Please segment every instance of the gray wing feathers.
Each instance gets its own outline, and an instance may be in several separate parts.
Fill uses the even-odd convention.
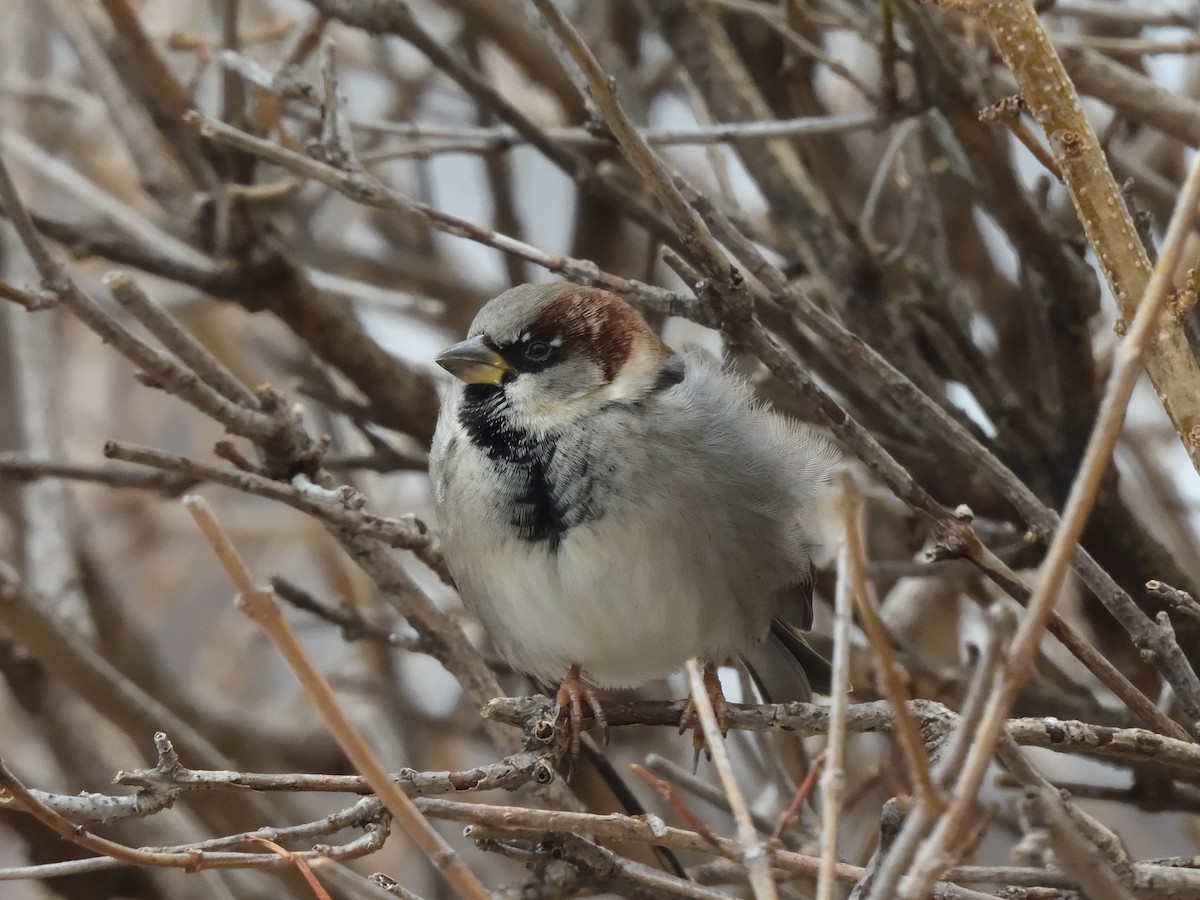
[[[685,489],[675,492],[681,515],[708,527],[699,529],[693,539],[707,543],[703,553],[731,553],[726,562],[741,570],[734,577],[764,583],[769,596],[806,578],[815,535],[811,520],[819,489],[830,477],[838,455],[832,445],[812,430],[777,415],[756,400],[748,383],[720,371],[718,362],[704,351],[684,351],[687,374],[682,382],[648,400],[650,415],[627,419],[632,427],[648,428],[650,439],[620,444],[641,447],[646,457],[623,469],[633,481],[624,496],[643,497],[660,493],[665,479]]]
[[[823,692],[829,690],[830,665],[807,644],[800,630],[811,627],[813,606],[801,584],[807,580],[816,535],[811,520],[818,491],[831,476],[837,457],[836,450],[818,434],[771,412],[755,399],[748,384],[718,372],[718,363],[705,353],[687,352],[688,377],[661,402],[681,402],[696,409],[698,433],[690,438],[706,446],[706,459],[718,461],[714,471],[702,473],[707,485],[699,492],[718,507],[733,511],[723,538],[742,550],[722,562],[738,571],[733,583],[741,586],[735,602],[760,609],[760,622],[772,615],[769,636],[744,655],[744,661],[766,700],[779,702],[811,699],[813,689]],[[710,552],[721,553],[726,547],[710,547]]]

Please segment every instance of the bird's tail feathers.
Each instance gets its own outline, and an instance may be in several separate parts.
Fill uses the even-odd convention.
[[[831,682],[831,669],[829,663],[809,645],[801,631],[777,616],[772,622],[768,639],[744,657],[744,662],[757,688],[766,702],[810,701],[814,692],[828,693]]]

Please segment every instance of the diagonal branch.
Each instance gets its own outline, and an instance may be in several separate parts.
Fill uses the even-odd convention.
[[[1095,256],[1127,323],[1133,322],[1143,303],[1155,296],[1151,291],[1151,265],[1135,225],[1078,96],[1035,11],[1030,0],[988,0],[970,7],[986,24],[1004,60],[1016,77],[1023,99],[1043,129]],[[1194,466],[1200,471],[1200,370],[1180,321],[1166,317],[1153,323],[1153,340],[1146,343],[1144,367]],[[1196,211],[1194,203],[1176,208],[1176,216],[1184,218],[1181,227],[1190,232]],[[1154,285],[1154,290],[1165,292],[1174,273],[1174,264],[1163,269],[1161,262],[1157,270],[1165,271],[1161,285]]]

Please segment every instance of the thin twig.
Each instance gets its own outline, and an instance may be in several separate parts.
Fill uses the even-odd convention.
[[[57,296],[44,292],[36,292],[21,289],[0,278],[0,299],[10,300],[29,311],[36,311],[51,308],[57,304]]]
[[[745,864],[756,900],[773,900],[777,895],[774,882],[770,872],[771,864],[770,853],[764,841],[756,830],[725,749],[724,740],[711,702],[705,687],[700,664],[694,659],[688,659],[687,667],[691,699],[697,712],[707,745],[712,753],[713,762],[726,793],[737,826],[741,860]]]
[[[666,803],[680,815],[690,828],[715,843],[718,836],[713,828],[698,815],[681,799],[675,793],[670,782],[652,775],[647,769],[637,764],[633,764],[631,768],[634,773],[659,794]]]
[[[1127,322],[1133,322],[1148,299],[1157,305],[1156,292],[1163,293],[1175,267],[1169,266],[1156,284],[1147,255],[1097,137],[1069,78],[1029,0],[990,0],[974,7],[990,31],[998,50],[1017,79],[1023,99],[1043,129],[1099,265]],[[1137,350],[1139,368],[1143,363],[1161,401],[1194,465],[1200,471],[1200,368],[1182,329],[1167,325],[1159,329],[1156,317],[1149,322],[1155,329],[1155,341]],[[1196,212],[1194,203],[1177,205],[1173,220],[1186,219],[1175,227],[1189,230]],[[1161,260],[1153,273],[1163,271]]]
[[[552,0],[532,0],[535,6],[565,46],[582,71],[590,89],[590,96],[621,146],[629,162],[663,205],[678,229],[683,243],[696,254],[706,270],[705,274],[723,282],[729,277],[729,262],[716,243],[703,220],[682,195],[673,182],[667,169],[642,138],[617,99],[617,82],[603,70],[595,56],[566,16]]]
[[[197,483],[197,479],[165,472],[146,472],[133,468],[100,466],[58,461],[29,459],[18,455],[5,453],[0,455],[0,479],[22,482],[32,481],[46,478],[57,478],[103,484],[110,487],[160,491],[168,496],[177,496]]]
[[[867,579],[867,560],[861,531],[862,523],[853,500],[846,500],[850,507],[845,514],[846,531],[844,535],[848,556],[848,574],[851,580],[853,601],[864,631],[876,655],[878,674],[882,683],[884,695],[896,710],[898,740],[912,779],[917,802],[936,808],[941,804],[940,793],[934,783],[919,727],[907,712],[909,699],[908,678],[896,657],[888,630],[879,612],[872,587]]]
[[[944,409],[878,353],[793,283],[774,265],[695,189],[685,185],[685,193],[708,220],[721,240],[771,292],[784,309],[792,308],[846,359],[854,363],[923,425],[976,463],[988,479],[1030,524],[1050,534],[1060,526],[1060,519],[1018,477]],[[931,517],[939,528],[962,533],[963,546],[969,541],[962,522],[934,500],[886,450],[836,403],[760,324],[750,336],[761,360],[779,377],[808,396],[834,432],[901,498],[919,512]],[[1145,616],[1131,599],[1082,547],[1073,560],[1080,577],[1117,621],[1137,640],[1145,626]],[[1112,682],[1120,696],[1137,697],[1141,692],[1110,665],[1102,665],[1098,653],[1079,657],[1106,684]],[[1172,736],[1187,735],[1144,696],[1130,707],[1150,726]]]
[[[106,275],[105,284],[115,300],[128,310],[169,350],[204,381],[231,402],[253,409],[257,408],[257,397],[171,315],[148,295],[130,276],[119,271]]]
[[[851,621],[854,596],[860,580],[850,573],[857,561],[851,547],[850,533],[857,533],[861,525],[861,499],[848,472],[844,472],[841,481],[843,537],[837,560],[837,588],[835,592],[829,734],[822,780],[822,822],[820,839],[821,861],[816,897],[820,900],[833,900],[835,888],[834,872],[837,860],[838,830],[841,819],[845,772],[846,731],[845,718],[848,705]]]
[[[176,868],[194,871],[210,868],[238,868],[256,866],[272,867],[290,864],[271,853],[223,852],[191,847],[158,849],[134,848],[101,837],[70,821],[44,804],[14,776],[0,759],[0,791],[20,808],[32,815],[67,841],[104,857],[105,868],[115,864]],[[364,855],[376,849],[375,842],[377,835],[368,833],[366,841],[305,853],[309,858],[338,857],[347,858]],[[52,873],[36,865],[31,873],[0,870],[0,880],[15,877],[49,877]]]
[[[1089,441],[1064,509],[1061,524],[1051,543],[1039,581],[1006,657],[1003,672],[986,708],[952,800],[910,872],[911,879],[902,887],[901,897],[913,900],[923,896],[944,864],[943,853],[965,825],[1017,692],[1027,677],[1045,625],[1062,588],[1071,561],[1117,439],[1151,333],[1157,328],[1159,314],[1165,305],[1168,287],[1200,198],[1200,156],[1196,157],[1170,223],[1158,262],[1141,298],[1134,321],[1116,352],[1114,367]]]
[[[732,812],[728,798],[721,789],[677,763],[656,754],[649,754],[644,761],[646,769],[664,779],[668,779],[695,796],[728,813]],[[772,834],[773,824],[769,818],[750,809],[750,814],[758,830],[765,834]]]
[[[385,542],[392,547],[410,550],[448,585],[453,584],[439,541],[423,522],[414,516],[387,518],[369,513],[362,509],[365,499],[359,492],[347,486],[331,491],[308,490],[239,468],[207,464],[191,458],[110,440],[103,449],[106,457],[151,467],[197,481],[206,481],[277,501],[350,533],[369,536]]]
[[[419,215],[440,231],[475,241],[518,256],[579,283],[604,288],[666,315],[692,315],[695,304],[678,294],[633,280],[621,278],[599,270],[594,263],[550,253],[431,207],[393,190],[365,171],[346,171],[283,147],[273,142],[239,131],[200,113],[192,113],[188,116],[198,124],[205,137],[231,145],[333,188],[360,204]]]
[[[881,128],[888,123],[872,110],[825,116],[811,116],[763,121],[703,124],[692,128],[639,128],[638,132],[644,142],[651,147],[682,146],[769,140],[784,137],[802,138],[850,133]],[[350,120],[351,129],[366,133],[393,136],[403,139],[405,143],[390,147],[386,146],[361,154],[362,161],[372,162],[409,156],[431,156],[446,153],[492,154],[528,143],[528,139],[509,126],[468,126],[440,127],[417,123],[359,118]],[[556,142],[587,149],[601,149],[613,146],[611,140],[581,127],[545,128],[545,135]]]
[[[1025,717],[1008,720],[1005,731],[1020,745],[1044,748],[1058,753],[1080,755],[1121,765],[1148,766],[1192,783],[1200,783],[1200,744],[1174,739],[1140,728],[1119,728],[1051,717]],[[731,729],[761,732],[773,731],[794,732],[802,736],[828,734],[830,713],[827,706],[803,703],[749,705],[729,703],[727,722]],[[612,728],[634,725],[677,728],[685,705],[683,701],[622,701],[610,698],[605,704],[605,714]],[[549,697],[497,697],[485,705],[483,715],[491,720],[525,728],[553,717],[554,703]],[[898,728],[893,708],[887,699],[853,704],[847,708],[846,726],[849,732],[878,732],[894,734]],[[927,700],[908,701],[905,710],[931,742],[949,737],[961,719],[942,704]],[[585,713],[581,726],[586,730],[597,726],[593,718]]]
[[[346,716],[332,688],[299,643],[289,623],[281,615],[278,602],[269,588],[258,587],[241,557],[205,502],[197,496],[189,495],[183,501],[237,590],[239,607],[261,627],[284,657],[339,745],[395,818],[448,882],[465,897],[487,899],[490,894],[441,835],[433,829],[411,800],[394,782],[370,746]]]

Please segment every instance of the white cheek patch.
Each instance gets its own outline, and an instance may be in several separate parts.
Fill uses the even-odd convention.
[[[601,373],[593,364],[579,360],[569,360],[539,372],[520,375],[506,387],[510,406],[517,424],[535,434],[543,435],[586,416],[598,402],[604,402],[601,390]]]
[[[639,345],[635,342],[624,363],[613,380],[601,392],[605,399],[609,401],[636,400],[644,396],[652,387],[662,371],[664,359],[659,353],[639,352]]]
[[[624,371],[597,393],[607,401],[618,401],[635,400],[645,395],[651,379]]]

